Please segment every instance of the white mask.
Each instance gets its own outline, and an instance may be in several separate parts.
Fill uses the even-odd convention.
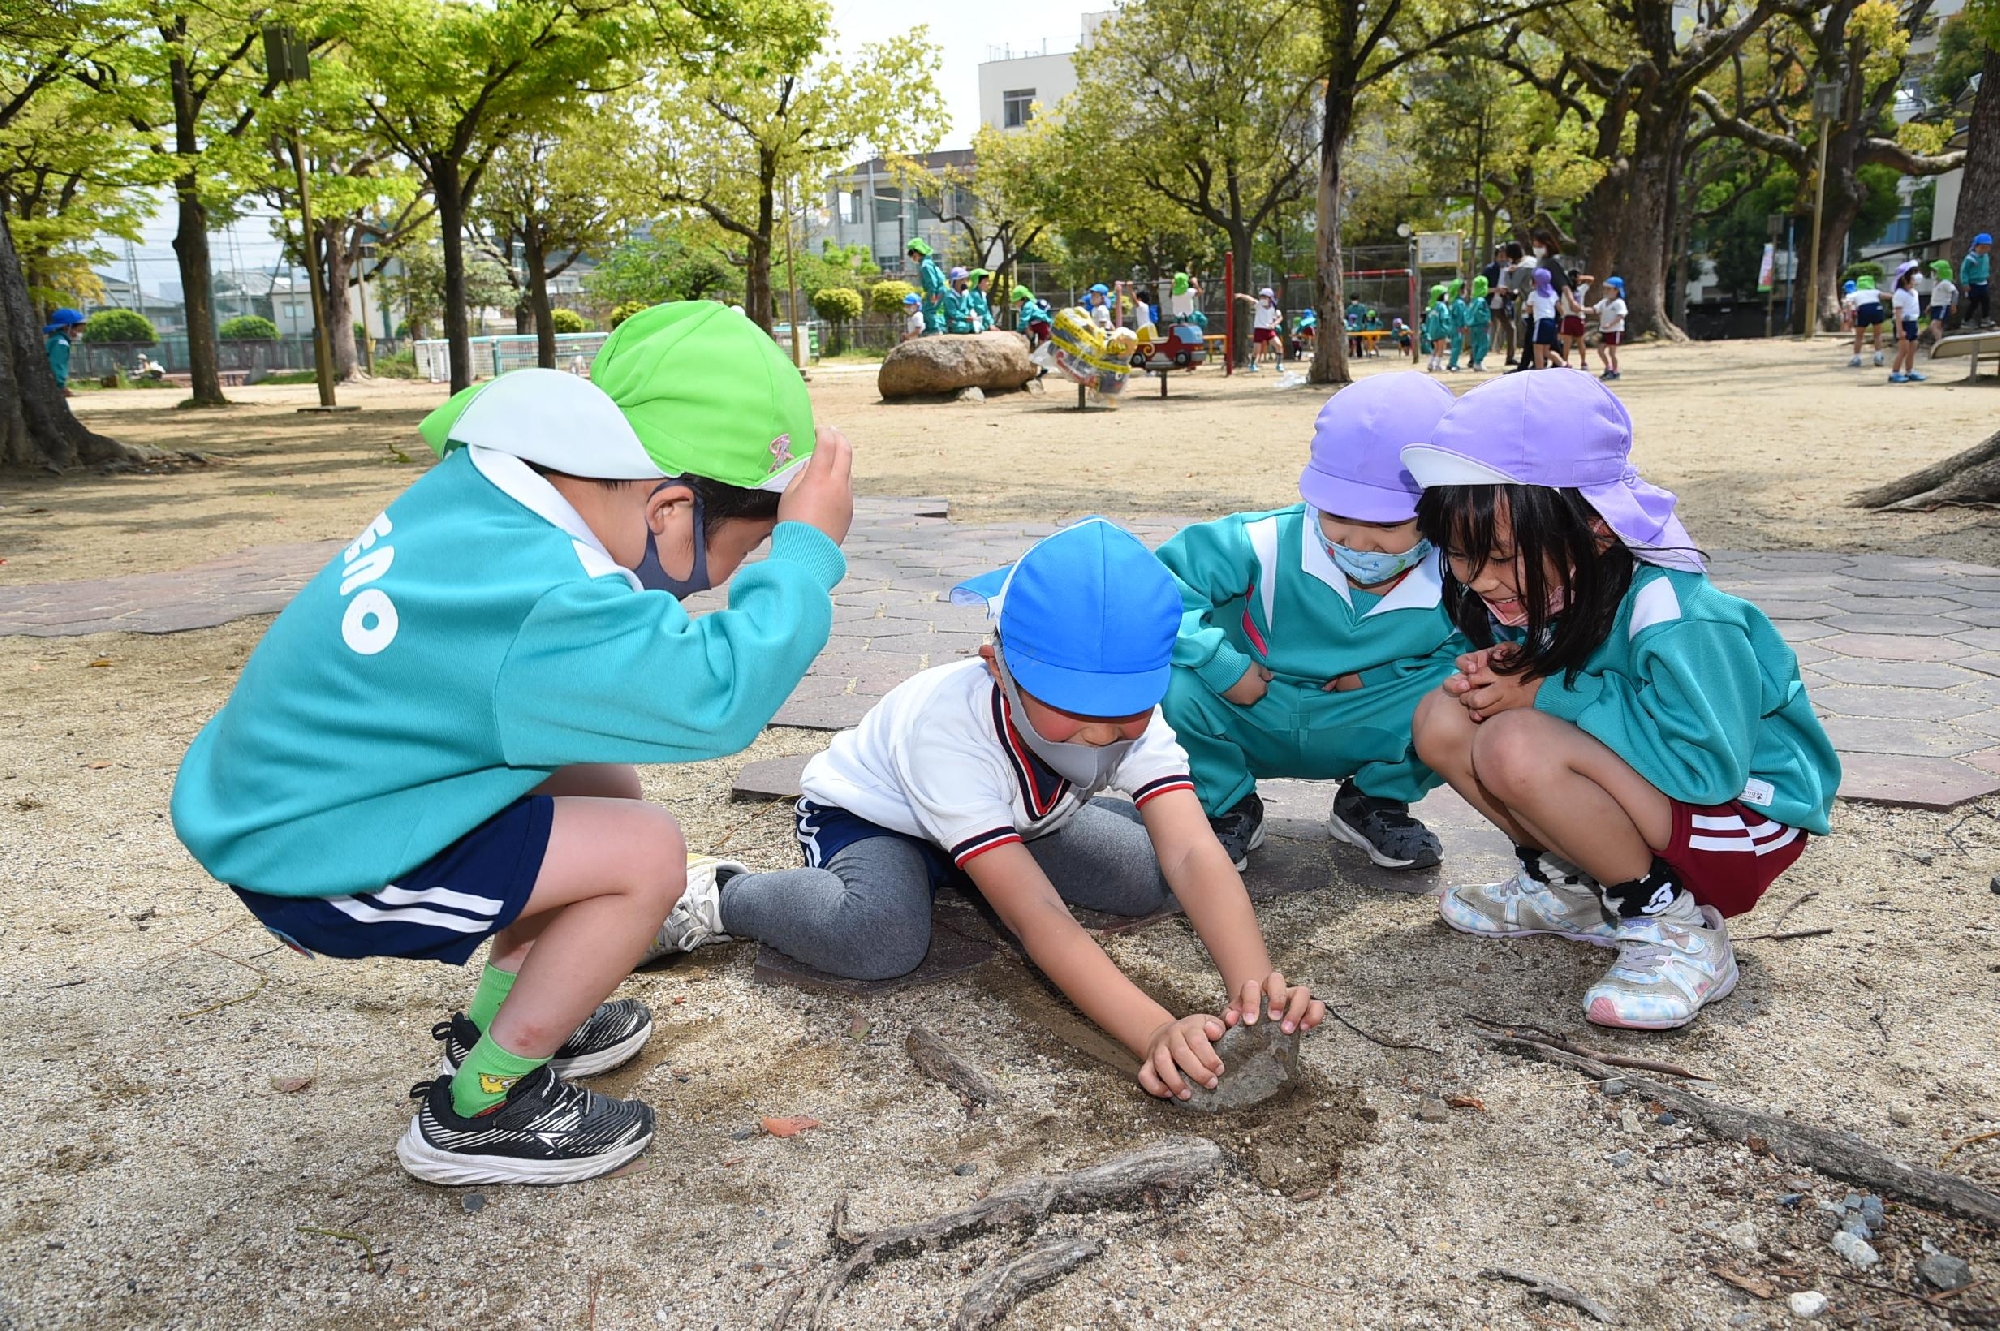
[[[1535,246],[1533,252],[1538,259],[1547,257],[1548,251],[1546,247],[1540,246]]]
[[[1043,737],[1034,728],[1018,688],[1001,657],[996,659],[1001,683],[1016,730],[1032,752],[1059,776],[1080,788],[1081,799],[1109,785],[1136,741],[1122,739],[1099,747],[1075,741],[1056,742]]]

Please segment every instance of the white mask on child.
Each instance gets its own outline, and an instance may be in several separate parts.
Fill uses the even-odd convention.
[[[1081,789],[1085,796],[1109,785],[1136,741],[1122,739],[1100,746],[1073,741],[1056,742],[1042,736],[1034,729],[1021,694],[1004,662],[1004,657],[996,654],[996,663],[1003,691],[1017,732],[1033,753],[1055,773]]]

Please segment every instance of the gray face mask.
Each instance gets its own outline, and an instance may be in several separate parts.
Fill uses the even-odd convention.
[[[1020,692],[1001,656],[997,661],[1000,680],[1016,730],[1033,753],[1055,773],[1088,793],[1108,786],[1136,741],[1122,739],[1103,746],[1095,746],[1075,741],[1056,742],[1039,735],[1030,721]]]

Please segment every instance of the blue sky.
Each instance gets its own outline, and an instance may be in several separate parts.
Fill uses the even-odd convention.
[[[968,4],[959,0],[913,5],[906,0],[833,0],[839,48],[846,53],[924,23],[931,41],[942,49],[940,84],[953,123],[942,147],[967,146],[977,125],[977,65],[986,58],[988,47],[1011,46],[1016,53],[1040,49],[1045,40],[1051,53],[1075,48],[1084,12],[1106,8],[1109,0],[1080,5],[1073,0],[1007,0],[1006,5]],[[271,236],[269,215],[261,210],[235,223],[211,242],[213,267],[268,270],[278,259],[278,246]],[[141,286],[150,293],[179,280],[171,243],[176,224],[173,209],[166,203],[145,225],[142,243],[133,247]],[[112,241],[107,246],[118,258],[100,271],[123,277],[128,272],[123,241]]]

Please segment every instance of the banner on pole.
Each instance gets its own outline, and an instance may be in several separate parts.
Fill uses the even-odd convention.
[[[1764,247],[1760,264],[1757,289],[1762,292],[1768,292],[1774,288],[1774,265],[1775,245],[1768,242]]]

